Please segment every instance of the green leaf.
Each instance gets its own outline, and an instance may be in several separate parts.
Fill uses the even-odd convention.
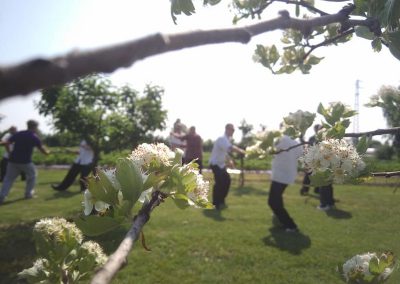
[[[332,112],[331,116],[332,115],[333,122],[332,124],[337,122],[338,121],[339,121],[343,114],[345,110],[345,106],[341,103],[338,103],[333,106]]]
[[[363,154],[366,153],[366,152],[368,148],[368,143],[369,145],[368,141],[367,136],[363,135],[365,136],[362,136],[359,140],[357,144],[356,149],[359,154]]]
[[[99,216],[91,215],[89,216],[81,216],[75,219],[74,221],[78,227],[82,230],[83,234],[87,236],[97,236],[105,233],[115,229],[120,226],[124,219],[125,218],[113,218],[105,216]]]
[[[380,52],[382,48],[382,43],[380,38],[376,38],[371,42],[372,48],[375,50],[373,51]]]
[[[294,128],[295,127],[289,127],[285,129],[284,134],[293,138],[295,137],[297,132],[296,131]]]
[[[175,15],[179,15],[182,13],[183,13],[188,16],[193,15],[191,14],[195,13],[195,8],[191,0],[171,0],[171,16],[175,24],[176,24],[176,19]]]
[[[293,73],[296,69],[297,68],[291,65],[286,65],[282,67],[277,71],[276,70],[276,74],[281,74],[285,73],[289,74]]]
[[[318,106],[317,111],[318,113],[324,116],[328,114],[326,110],[322,104],[321,102]]]
[[[380,274],[382,272],[379,265],[379,261],[377,257],[372,257],[369,263],[369,270],[371,273],[372,274]]]
[[[319,62],[323,59],[325,58],[323,57],[317,57],[313,55],[309,55],[306,61],[307,64],[315,65],[320,63]]]
[[[375,38],[374,32],[373,34],[367,27],[363,26],[359,26],[355,28],[355,32],[357,36],[365,39],[372,40]]]
[[[399,47],[394,45],[390,43],[389,44],[389,49],[392,55],[399,60],[400,60],[400,49]]]
[[[315,187],[328,185],[332,183],[331,176],[330,172],[328,170],[324,172],[318,172],[310,176],[310,184]]]
[[[99,182],[104,193],[105,199],[99,199],[107,203],[112,204],[117,204],[118,202],[118,193],[120,189],[118,185],[113,181],[110,178],[103,170],[98,170]]]
[[[140,196],[143,189],[143,180],[141,171],[135,163],[129,159],[126,158],[117,160],[116,171],[116,178],[121,186],[121,190],[123,195],[123,199],[130,201],[134,203],[137,201]]]
[[[300,11],[300,6],[297,4],[295,8],[295,13],[296,17],[299,17]]]
[[[177,207],[181,209],[184,209],[190,206],[188,197],[186,195],[182,194],[176,194],[172,196],[172,197]]]

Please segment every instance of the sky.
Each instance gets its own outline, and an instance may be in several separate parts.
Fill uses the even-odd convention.
[[[314,55],[325,58],[309,74],[273,75],[265,68],[253,62],[252,56],[257,44],[269,45],[279,41],[280,31],[255,36],[248,44],[232,43],[202,46],[158,55],[140,61],[128,68],[118,70],[109,76],[115,85],[127,84],[142,92],[146,84],[158,85],[164,88],[163,105],[168,111],[167,130],[159,134],[166,136],[177,117],[188,126],[194,125],[203,139],[214,139],[223,134],[225,123],[232,122],[238,127],[243,118],[257,130],[261,124],[270,129],[277,129],[283,117],[300,109],[305,111],[316,112],[319,103],[327,104],[333,101],[341,101],[351,107],[355,107],[356,80],[360,80],[359,97],[359,131],[368,131],[387,127],[381,109],[363,107],[382,85],[400,86],[400,61],[396,60],[385,47],[379,54],[373,51],[368,40],[356,39],[344,45],[317,49]],[[62,55],[75,50],[88,50],[136,39],[159,32],[169,34],[192,30],[218,28],[231,26],[233,15],[227,7],[226,1],[214,7],[202,8],[200,0],[193,0],[198,4],[196,14],[189,17],[182,15],[178,17],[178,25],[173,24],[170,14],[169,1],[165,0],[23,0],[0,0],[0,65],[16,64],[37,57],[47,58]],[[27,119],[37,119],[43,132],[52,133],[50,117],[41,117],[33,105],[41,97],[37,91],[28,96],[18,97],[0,101],[0,113],[6,117],[0,122],[0,131],[14,124],[20,129],[25,129]],[[240,141],[240,131],[236,131],[234,138]],[[274,9],[269,16],[275,17],[278,11]],[[354,130],[350,125],[349,132]],[[255,23],[248,21],[243,24]]]

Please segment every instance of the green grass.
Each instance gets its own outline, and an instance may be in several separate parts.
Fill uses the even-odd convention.
[[[392,250],[396,255],[400,255],[400,192],[394,193],[394,187],[378,186],[335,186],[335,198],[339,199],[337,210],[330,213],[321,212],[315,209],[318,204],[316,196],[303,197],[299,195],[299,184],[289,186],[286,190],[284,197],[286,207],[301,229],[301,234],[287,234],[272,226],[270,210],[267,205],[269,182],[266,175],[246,175],[247,180],[244,188],[238,188],[238,180],[234,179],[227,201],[229,207],[219,213],[213,210],[191,209],[181,210],[177,208],[169,200],[153,211],[149,222],[144,229],[146,244],[152,251],[147,251],[137,242],[130,255],[128,264],[118,275],[113,283],[275,283],[302,283],[306,284],[319,283],[343,283],[335,270],[336,265],[359,253],[374,251]],[[35,221],[46,216],[61,216],[72,219],[80,210],[82,197],[77,184],[65,193],[54,192],[50,187],[50,183],[59,181],[66,172],[59,170],[40,170],[37,189],[38,198],[31,200],[20,199],[23,195],[23,183],[17,181],[5,205],[0,206],[0,283],[15,283],[15,274],[25,268],[30,267],[36,256],[31,231]],[[108,254],[113,251],[127,230],[121,229],[97,238]],[[400,273],[399,268],[387,283],[392,284],[400,282]],[[206,176],[211,180],[211,176],[207,172]]]

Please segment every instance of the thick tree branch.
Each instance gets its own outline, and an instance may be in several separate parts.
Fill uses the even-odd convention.
[[[245,27],[202,31],[196,31],[170,35],[157,34],[129,42],[91,51],[70,53],[65,56],[49,59],[37,59],[26,62],[19,65],[0,68],[0,99],[22,94],[27,94],[31,92],[58,84],[63,84],[92,73],[110,73],[121,67],[127,67],[139,60],[155,55],[186,48],[210,44],[217,44],[229,42],[236,42],[245,43],[249,42],[252,36],[271,31],[290,28],[304,31],[334,23],[342,22],[348,20],[348,14],[342,10],[335,14],[309,19],[292,19],[286,11],[282,12],[280,16],[274,19]]]
[[[162,202],[167,196],[166,194],[159,191],[153,192],[151,201],[143,206],[139,213],[135,217],[131,228],[126,235],[115,252],[109,257],[105,265],[96,273],[91,282],[93,284],[103,284],[110,283],[112,279],[115,275],[127,262],[127,258],[129,253],[132,249],[134,243],[139,237],[143,227],[149,220],[151,211]]]
[[[346,137],[359,137],[366,136],[370,137],[379,135],[390,134],[395,134],[399,132],[400,132],[400,127],[393,127],[395,128],[382,129],[378,129],[373,131],[354,133],[347,133],[343,136]]]
[[[392,172],[381,172],[371,173],[371,176],[378,177],[384,177],[389,178],[395,176],[400,176],[400,171],[396,171]]]

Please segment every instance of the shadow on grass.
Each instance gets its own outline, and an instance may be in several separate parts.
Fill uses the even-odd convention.
[[[268,194],[267,190],[264,190],[257,188],[245,186],[246,187],[240,187],[232,189],[231,191],[235,196],[250,195],[266,195]]]
[[[54,192],[53,196],[51,196],[45,199],[47,201],[62,198],[70,198],[83,193],[80,191],[76,191],[72,192],[67,190],[63,191],[57,191],[53,190]]]
[[[300,255],[303,250],[309,248],[311,245],[311,239],[307,236],[300,232],[292,233],[285,232],[282,228],[277,227],[273,227],[269,229],[270,235],[266,236],[262,240],[266,246],[276,247],[283,251],[287,251],[294,255]]]
[[[8,200],[6,199],[0,206],[6,206],[13,203],[24,201],[27,200],[23,197],[18,198],[13,200]]]
[[[203,215],[206,217],[214,219],[216,221],[224,221],[227,219],[221,215],[221,210],[211,209],[206,209],[204,210],[203,211]]]
[[[325,212],[327,216],[332,217],[330,218],[341,219],[348,219],[352,218],[352,214],[350,212],[335,208],[335,209],[330,210]]]
[[[4,226],[0,227],[0,283],[24,283],[22,282],[18,282],[17,277],[17,273],[32,266],[33,262],[36,258],[36,253],[34,244],[32,231],[35,221],[28,223],[21,223],[16,225]]]

